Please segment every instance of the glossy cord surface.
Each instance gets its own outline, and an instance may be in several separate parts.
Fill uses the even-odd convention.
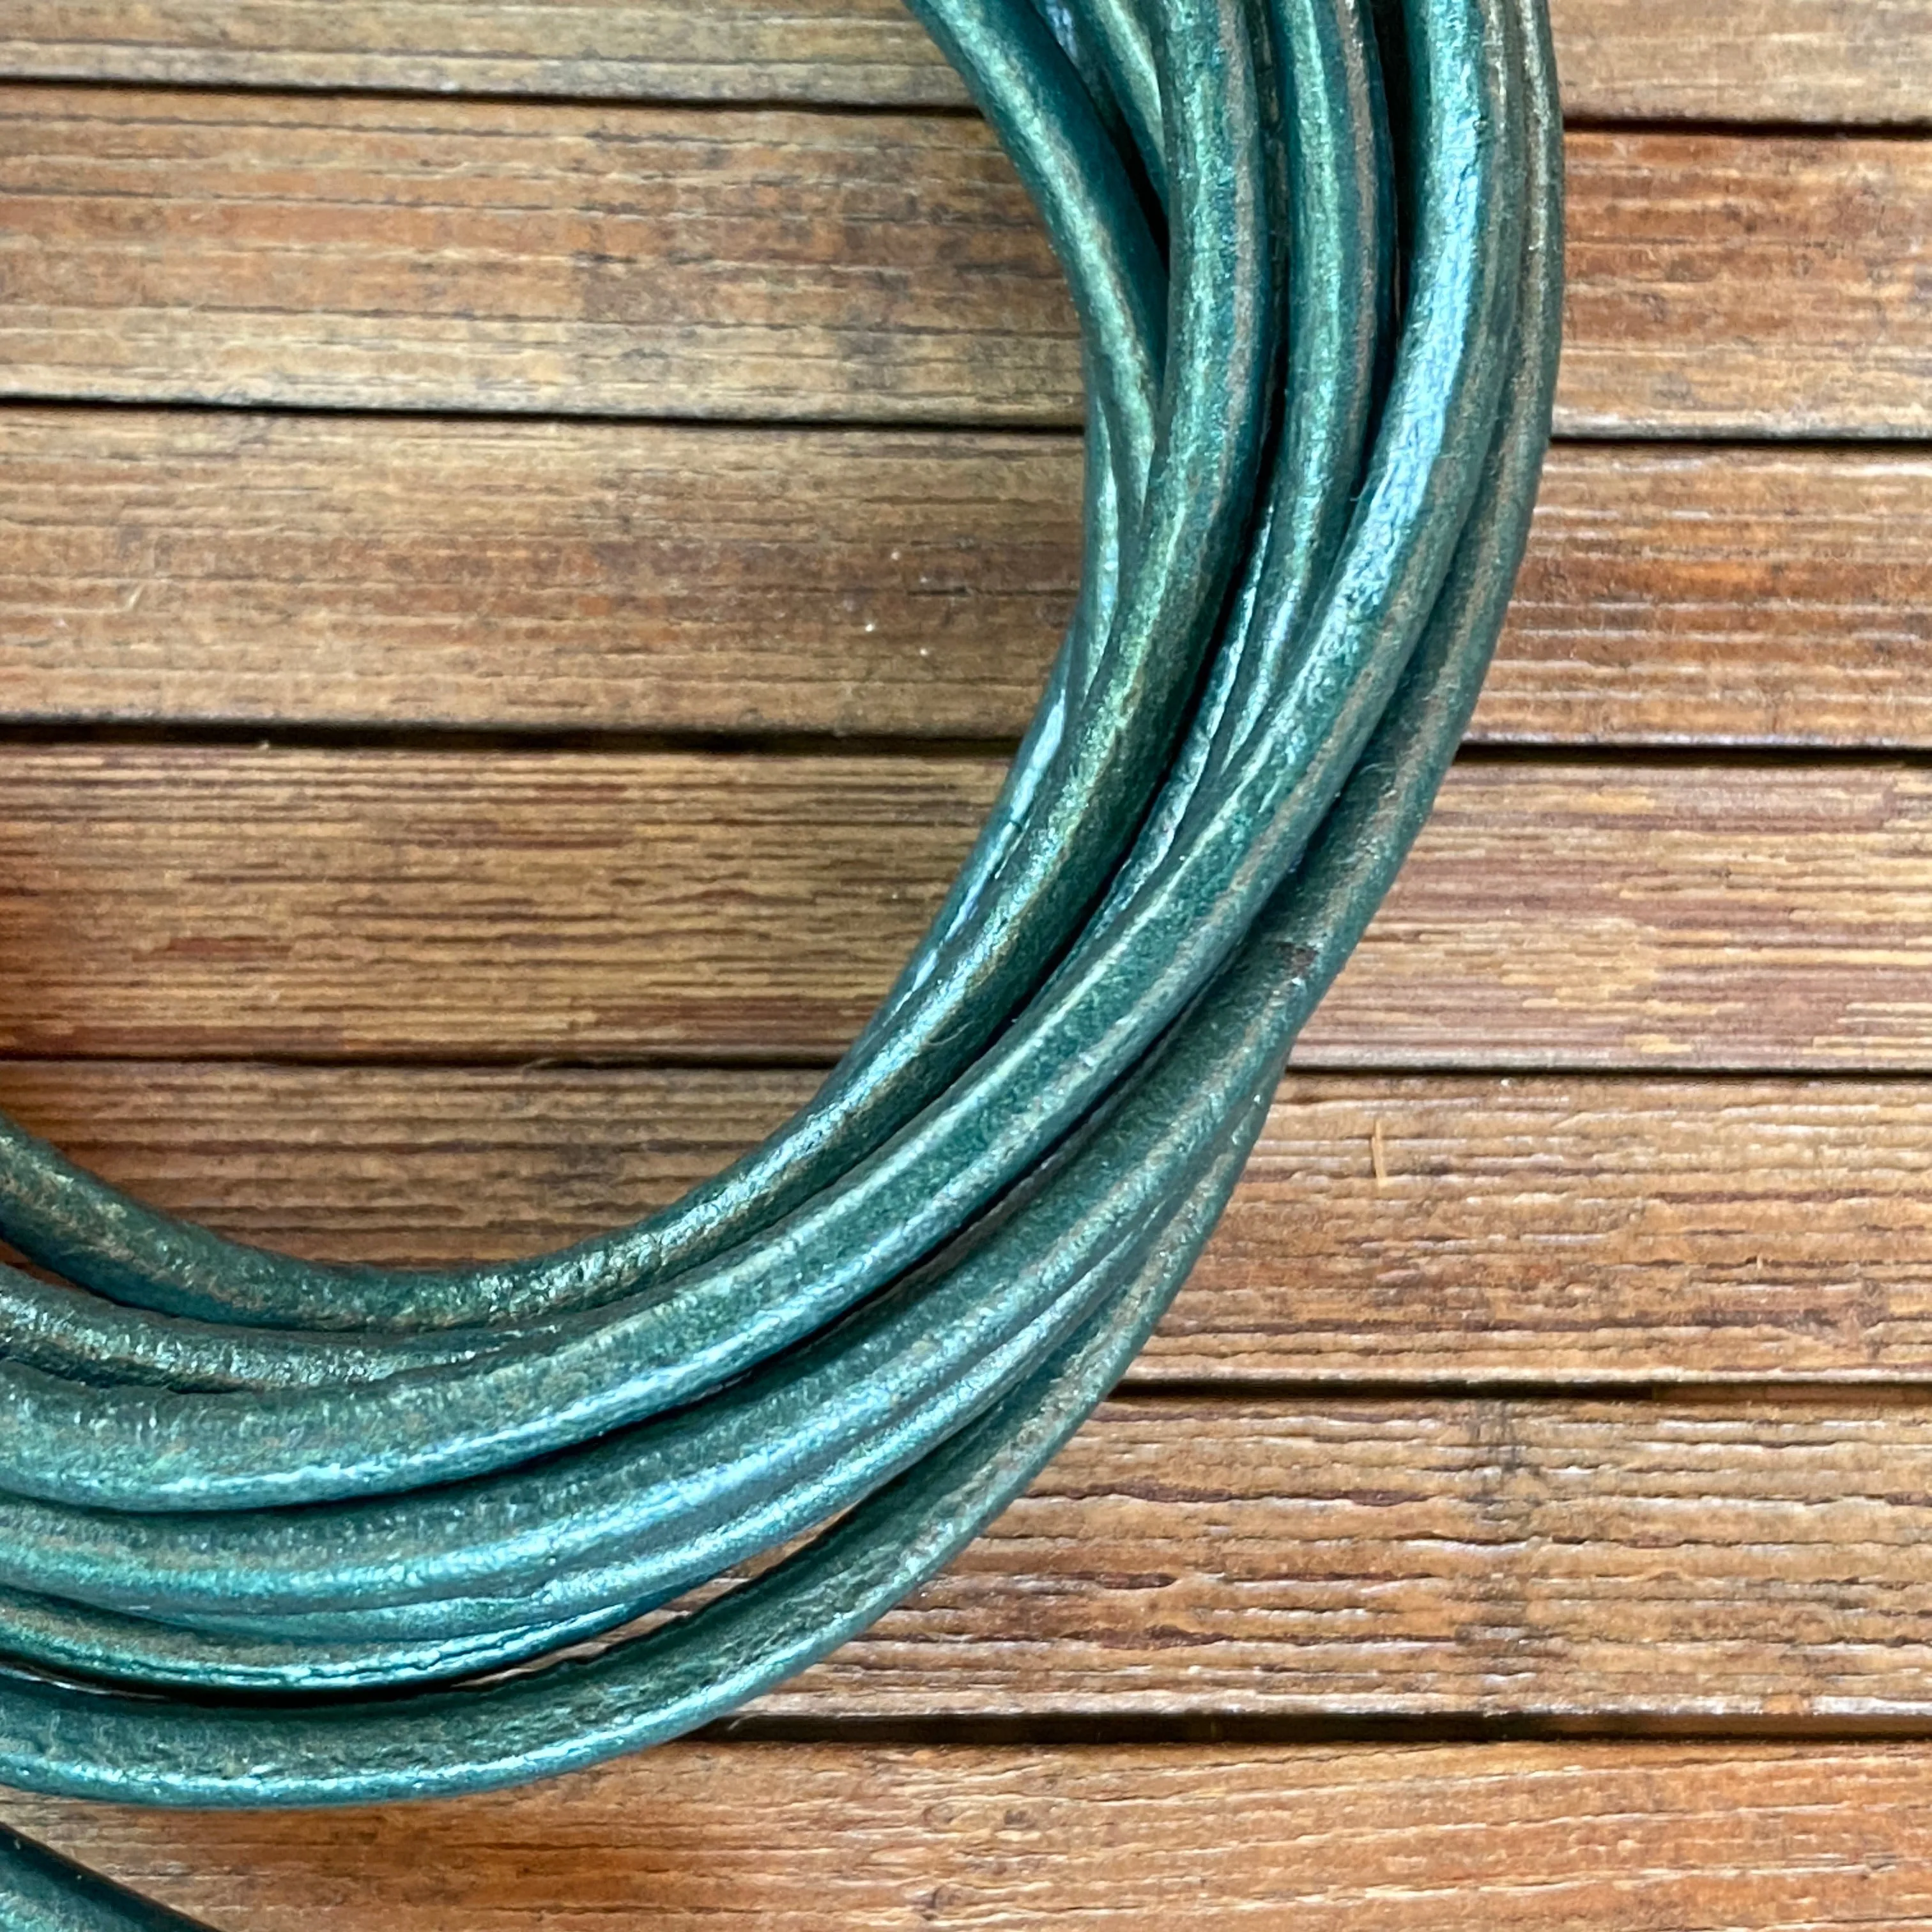
[[[147,1210],[14,1127],[0,1133],[0,1234],[62,1281],[0,1275],[0,1782],[74,1795],[176,1804],[313,1804],[472,1791],[596,1762],[703,1724],[826,1653],[929,1576],[1028,1483],[1132,1360],[1210,1234],[1260,1125],[1293,1037],[1355,943],[1423,820],[1472,709],[1521,554],[1550,419],[1560,307],[1560,130],[1540,0],[922,0],[916,8],[969,82],[1041,208],[1076,297],[1090,382],[1083,591],[1036,718],[973,856],[890,994],[814,1100],[760,1149],[647,1221],[524,1263],[422,1274],[325,1267],[250,1249]],[[186,1922],[0,1836],[0,1927],[154,1928]],[[782,1545],[792,1553],[693,1610],[679,1594]]]

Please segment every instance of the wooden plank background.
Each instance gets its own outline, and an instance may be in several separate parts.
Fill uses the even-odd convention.
[[[1416,860],[1302,1046],[1225,1226],[1128,1384],[988,1537],[879,1629],[710,1738],[521,1794],[379,1813],[164,1816],[5,1797],[0,1813],[236,1932],[373,1932],[1272,1924],[1376,1928],[1906,1927],[1932,1916],[1932,4],[1906,0],[1556,0],[1571,166],[1570,295],[1560,429],[1500,665]],[[0,1105],[158,1202],[304,1252],[425,1264],[561,1241],[669,1198],[781,1120],[863,1017],[970,838],[1070,603],[1076,566],[1079,395],[1064,294],[1012,174],[897,1],[10,0],[0,39]]]

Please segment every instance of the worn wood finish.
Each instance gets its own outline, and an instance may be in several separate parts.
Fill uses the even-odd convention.
[[[1538,1399],[1186,1399],[1133,1396],[1106,1403],[1024,1497],[933,1582],[860,1637],[747,1708],[797,1720],[1240,1715],[1308,1718],[1564,1718],[1662,1724],[1846,1724],[1882,1714],[1923,1726],[1932,1716],[1932,1586],[1923,1555],[1932,1527],[1932,1406],[1915,1400],[1583,1402]]]
[[[1932,1088],[1918,1082],[1290,1076],[1215,1241],[1141,1366],[1141,1379],[1240,1382],[1270,1376],[1342,1384],[1364,1377],[1428,1382],[1667,1384],[1684,1380],[1790,1382],[1924,1377],[1932,1367]]]
[[[1610,134],[1572,136],[1568,146],[1565,337],[1558,413],[1564,431],[1598,434],[1922,435],[1932,424],[1932,320],[1922,293],[1932,258],[1932,143]]]
[[[1932,743],[1932,680],[1924,675],[1932,631],[1932,464],[1918,454],[1787,448],[1699,448],[1558,444],[1549,456],[1529,552],[1474,728],[1475,738],[1492,742],[1876,746]]]
[[[280,88],[359,88],[604,98],[927,106],[963,103],[964,92],[897,0],[715,0],[699,8],[677,0],[551,0],[542,5],[378,0],[352,8],[323,0],[148,0],[131,20],[90,0],[15,0],[0,37],[0,75]],[[1922,125],[1932,121],[1932,13],[1924,0],[1712,0],[1693,9],[1665,0],[1552,0],[1566,110],[1582,118]]]
[[[1016,738],[1030,712],[1072,598],[1078,568],[1082,457],[1078,437],[781,431],[603,424],[22,410],[0,413],[0,518],[10,558],[0,590],[0,706],[14,718],[248,721]]]
[[[1592,1717],[1712,1721],[1932,1718],[1932,1411],[1919,1404],[1571,1403],[1522,1400],[1275,1402],[1139,1400],[1106,1405],[1022,1501],[912,1601],[754,1708],[803,1717],[1162,1712]]]
[[[13,394],[44,397],[714,417],[1071,424],[1081,416],[1078,361],[1066,298],[1038,224],[984,126],[970,117],[754,113],[13,88],[0,90],[0,355]],[[1600,435],[1922,435],[1932,428],[1932,316],[1918,292],[1932,258],[1932,142],[1604,133],[1569,141],[1569,300],[1559,427]]]
[[[0,956],[10,989],[1,1042],[30,1052],[546,1054],[626,1052],[824,1060],[869,1010],[941,894],[994,791],[999,766],[984,760],[295,752],[72,746],[15,749],[0,782]]]
[[[27,90],[0,94],[0,204],[9,231],[0,261],[14,298],[0,314],[0,349],[15,393],[394,407],[890,419],[1078,421],[1079,374],[1065,290],[1024,193],[976,119],[522,107],[470,104]]]
[[[789,101],[914,107],[964,105],[966,91],[900,0],[365,0],[352,7],[331,0],[146,0],[132,20],[91,0],[12,0],[0,38],[0,74],[12,76],[284,88],[362,89],[693,101]]]
[[[1932,1085],[1922,1082],[1611,1080],[1544,1077],[1291,1076],[1220,1232],[1131,1379],[1138,1386],[1398,1380],[1420,1385],[1922,1380],[1932,1374]],[[0,1066],[0,1105],[86,1163],[158,1204],[246,1239],[319,1256],[422,1267],[536,1251],[638,1216],[724,1165],[808,1096],[813,1076],[762,1071],[342,1067],[61,1062]]]
[[[438,101],[0,88],[0,361],[14,394],[382,408],[532,410],[699,416],[1076,423],[1081,416],[1078,358],[1065,289],[1030,203],[977,118],[536,106]]]
[[[0,707],[14,719],[254,722],[1012,738],[1024,727],[1072,596],[1077,569],[1080,450],[1073,437],[743,430],[658,425],[22,410],[0,413],[0,517],[10,562],[0,589]],[[1932,744],[1932,461],[1918,452],[1566,445],[1551,453],[1530,556],[1474,731],[1486,742],[1874,746]]]
[[[1220,1932],[1232,1923],[1318,1924],[1336,1932],[1655,1932],[1655,1928],[1906,1928],[1932,1916],[1932,1836],[1923,1796],[1932,1766],[1922,1746],[1562,1743],[1468,1748],[1264,1747],[861,1749],[829,1745],[683,1746],[530,1791],[469,1802],[316,1815],[165,1815],[6,1798],[0,1810],[20,1826],[240,1932],[708,1932],[751,1924],[777,1932],[965,1932],[993,1925]]]
[[[1712,122],[1924,125],[1932,123],[1932,8],[1924,0],[1711,0],[1690,7],[1674,0],[1550,0],[1568,113],[1598,120],[1684,118]]]
[[[1923,1555],[1932,1527],[1932,1406],[1907,1400],[1582,1402],[1533,1399],[1236,1400],[1133,1396],[1106,1403],[1019,1502],[908,1604],[748,1709],[800,1721],[1238,1715],[1310,1718],[1563,1718],[1664,1724],[1932,1720],[1932,1586]]]
[[[637,1055],[826,1060],[857,1028],[934,907],[994,790],[999,766],[984,759],[364,752],[71,745],[15,747],[0,770],[0,1051],[32,1054],[536,1057]],[[1461,766],[1370,937],[1304,1036],[1304,1064],[1688,1067],[1932,1067],[1932,774],[1912,765],[1778,767],[1501,762]]]

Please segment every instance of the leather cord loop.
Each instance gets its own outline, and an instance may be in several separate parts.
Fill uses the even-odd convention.
[[[598,1761],[704,1724],[826,1653],[928,1578],[1025,1486],[1132,1361],[1210,1233],[1258,1130],[1294,1036],[1357,941],[1418,830],[1469,717],[1521,556],[1550,422],[1561,310],[1561,134],[1543,0],[914,0],[970,87],[1039,204],[1075,297],[1089,382],[1087,531],[1082,592],[1036,717],[971,857],[891,992],[817,1096],[760,1148],[647,1220],[526,1262],[418,1273],[314,1264],[232,1242],[138,1204],[13,1125],[0,1126],[0,1235],[56,1280],[0,1270],[0,1781],[46,1792],[184,1805],[314,1804],[476,1791]],[[33,1932],[188,1923],[0,1834],[0,1922]],[[754,1577],[683,1610],[681,1593],[784,1550]]]

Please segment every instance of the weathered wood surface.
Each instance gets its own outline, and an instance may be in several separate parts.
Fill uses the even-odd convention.
[[[1922,1746],[1564,1743],[1494,1746],[1000,1749],[691,1744],[524,1792],[455,1804],[298,1815],[158,1814],[6,1797],[0,1809],[20,1826],[238,1932],[709,1932],[752,1924],[773,1932],[946,1932],[1018,1926],[1222,1932],[1232,1923],[1318,1924],[1336,1932],[1654,1932],[1658,1927],[1771,1932],[1772,1928],[1907,1928],[1932,1916],[1932,1834],[1923,1794],[1932,1766]]]
[[[1079,414],[1078,352],[1064,286],[1029,202],[986,128],[974,118],[534,107],[455,102],[0,89],[0,270],[11,298],[0,308],[0,356],[15,394],[383,407],[958,421],[1076,422]]]
[[[679,110],[17,88],[0,90],[0,358],[10,392],[33,397],[736,418],[1072,424],[1081,414],[1078,359],[1066,295],[1036,218],[984,126],[971,118]],[[1919,294],[1932,257],[1932,142],[1605,132],[1569,141],[1569,304],[1559,426],[1604,435],[1923,435],[1932,425],[1932,317]]]
[[[1932,464],[1918,454],[1786,448],[1700,448],[1558,444],[1549,456],[1531,547],[1474,729],[1478,740],[1558,743],[1744,743],[1869,747],[1932,743],[1932,679],[1925,675],[1932,625]]]
[[[1082,456],[1078,437],[800,431],[577,423],[284,417],[212,412],[22,410],[0,415],[0,519],[10,560],[0,590],[0,705],[14,718],[224,720],[1017,738],[1036,698],[1077,581]],[[1932,528],[1932,464],[1927,465],[1924,518]]]
[[[25,409],[0,414],[0,516],[9,562],[0,590],[0,708],[14,719],[250,722],[1012,738],[1024,727],[1072,598],[1078,566],[1080,446],[1072,436],[748,430],[656,425]],[[1932,745],[1932,461],[1919,452],[1569,445],[1552,452],[1529,559],[1474,733],[1491,742]]]
[[[1558,410],[1561,430],[1598,434],[1922,435],[1932,419],[1932,316],[1923,295],[1932,256],[1932,142],[1616,134],[1573,136],[1568,145],[1565,337]]]
[[[1138,1386],[1393,1382],[1420,1385],[1924,1381],[1932,1372],[1932,1084],[1923,1082],[1614,1080],[1549,1077],[1290,1076],[1222,1227],[1131,1380]],[[246,1239],[318,1256],[418,1267],[534,1252],[638,1216],[726,1163],[808,1094],[813,1076],[754,1070],[389,1068],[64,1061],[0,1065],[0,1106],[140,1196]]]
[[[260,87],[378,89],[603,98],[928,106],[963,103],[964,92],[898,0],[590,0],[451,4],[451,0],[147,0],[131,17],[92,0],[14,0],[0,35],[0,75]],[[1566,110],[1581,118],[1922,125],[1932,121],[1932,10],[1923,0],[1710,0],[1694,8],[1665,0],[1552,0]]]
[[[368,88],[434,92],[719,101],[771,100],[918,107],[964,105],[966,91],[900,0],[710,0],[694,7],[680,0],[368,0],[351,7],[333,0],[146,0],[132,20],[92,0],[14,0],[0,35],[0,72],[12,76],[294,88]]]
[[[994,790],[998,764],[976,758],[348,751],[72,744],[15,746],[0,770],[0,1052],[37,1055],[538,1058],[635,1056],[825,1061],[858,1027],[930,914]],[[1546,764],[1508,760],[1462,765],[1370,936],[1304,1036],[1304,1064],[1688,1068],[1932,1067],[1932,774],[1914,765]]]
[[[863,1635],[753,1708],[800,1717],[1136,1713],[1574,1716],[1728,1722],[1932,1717],[1932,1410],[1918,1404],[1580,1402],[1518,1400],[1273,1402],[1138,1399],[1107,1404],[1023,1498],[932,1585]]]
[[[1923,0],[1708,0],[1689,7],[1676,0],[1550,0],[1568,113],[1600,120],[1682,118],[1713,122],[1924,125],[1932,122],[1932,8]]]

